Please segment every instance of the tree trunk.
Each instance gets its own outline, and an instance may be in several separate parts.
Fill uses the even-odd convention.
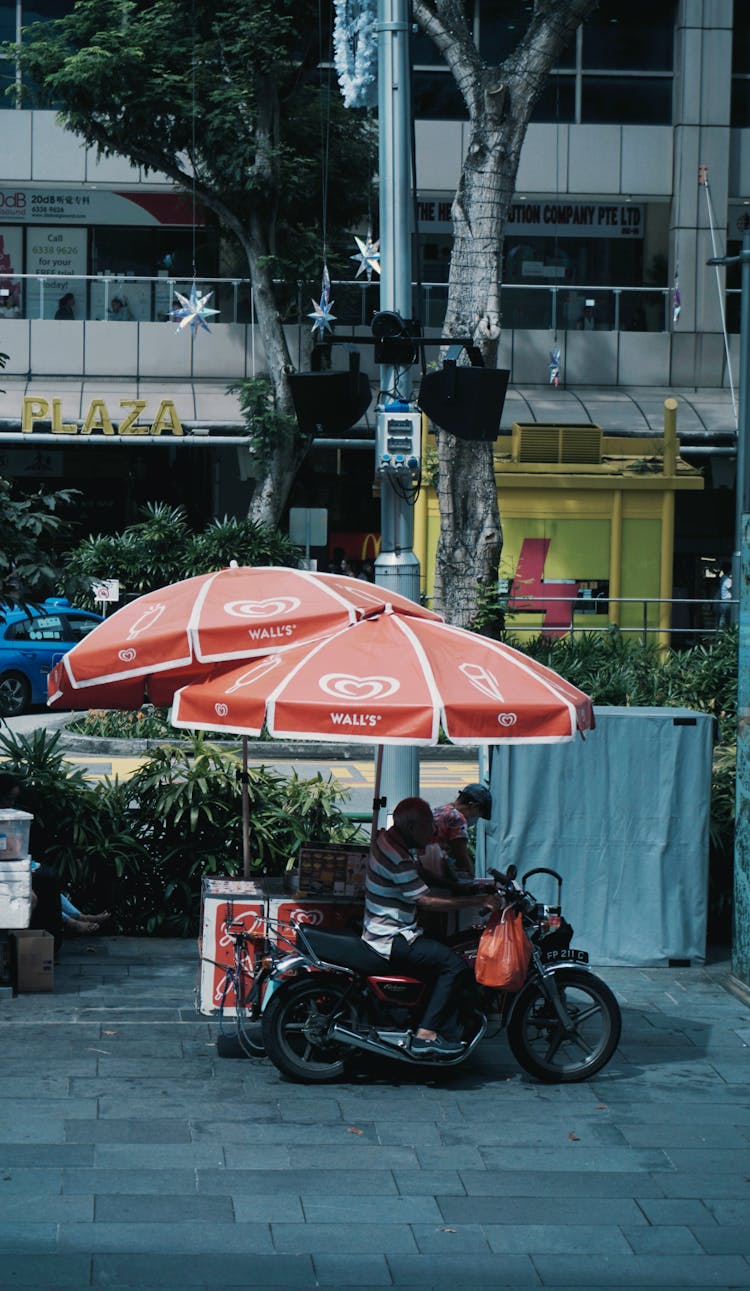
[[[513,179],[518,164],[506,133],[486,112],[481,120],[472,122],[469,145],[452,212],[454,234],[445,335],[472,335],[487,367],[496,368],[501,325],[500,290],[503,239],[502,234],[513,193]],[[441,528],[436,557],[435,606],[452,623],[468,628],[476,617],[480,592],[496,580],[502,549],[502,531],[495,479],[492,443],[457,439],[447,432],[438,432],[438,494]]]
[[[296,474],[309,448],[309,440],[302,435],[297,426],[288,377],[293,368],[284,328],[278,312],[263,234],[256,221],[251,220],[248,230],[244,232],[242,239],[247,258],[252,287],[255,316],[263,347],[268,375],[273,389],[276,411],[280,414],[278,431],[262,462],[263,474],[258,477],[248,505],[247,516],[251,521],[277,527]]]
[[[514,192],[520,154],[530,116],[550,70],[573,33],[598,0],[534,0],[532,16],[518,47],[500,67],[490,67],[481,60],[466,18],[463,0],[412,0],[415,19],[444,55],[469,112],[469,142],[453,209],[454,234],[444,335],[471,335],[480,348],[486,365],[496,368],[501,325],[500,291],[504,229]],[[442,430],[438,434],[438,496],[441,524],[435,570],[435,607],[451,622],[468,628],[476,617],[481,589],[495,582],[503,544],[491,444],[459,440]]]

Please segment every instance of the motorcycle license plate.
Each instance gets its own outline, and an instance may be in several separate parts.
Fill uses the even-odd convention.
[[[567,949],[553,950],[546,951],[543,958],[544,963],[577,963],[588,964],[589,960],[588,952],[572,948]]]

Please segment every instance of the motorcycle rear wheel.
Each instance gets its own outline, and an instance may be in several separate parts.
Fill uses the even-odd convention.
[[[349,984],[317,973],[300,979],[275,994],[263,1015],[263,1039],[267,1055],[284,1075],[296,1081],[308,1083],[323,1083],[340,1078],[353,1060],[354,1050],[325,1038],[335,1015],[351,1025],[356,1022],[354,1006],[345,1000]]]
[[[616,999],[609,987],[592,973],[568,966],[554,973],[562,1003],[571,1022],[572,1032],[567,1034],[538,983],[532,980],[522,990],[514,1004],[508,1026],[508,1039],[511,1050],[521,1068],[544,1083],[574,1083],[590,1078],[608,1063],[616,1050],[621,1035],[621,1013]]]

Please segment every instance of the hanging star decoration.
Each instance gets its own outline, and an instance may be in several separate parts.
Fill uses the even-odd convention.
[[[331,323],[337,318],[331,311],[334,302],[330,298],[330,278],[327,266],[325,266],[323,272],[320,301],[316,302],[313,298],[313,311],[307,315],[313,322],[311,330],[313,334],[318,331],[322,337],[326,331],[333,333]]]
[[[357,254],[351,255],[351,259],[359,262],[356,278],[364,271],[366,274],[368,283],[372,281],[373,272],[380,274],[381,270],[379,246],[379,240],[373,242],[371,232],[368,228],[366,241],[354,234],[356,244],[359,249]]]
[[[187,327],[191,327],[194,337],[199,327],[210,332],[206,319],[211,316],[218,314],[219,310],[207,306],[213,292],[201,294],[193,282],[189,298],[183,295],[175,289],[175,295],[179,304],[170,311],[170,318],[178,323],[177,332],[184,331]]]

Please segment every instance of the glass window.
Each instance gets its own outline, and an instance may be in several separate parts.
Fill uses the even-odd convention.
[[[6,633],[6,640],[13,640],[34,642],[41,641],[62,641],[66,639],[63,628],[63,619],[58,616],[44,616],[22,621],[9,627]]]
[[[16,37],[16,4],[15,0],[0,0],[0,41],[15,41]]]
[[[657,4],[650,0],[602,0],[583,26],[583,68],[670,71],[673,67],[673,53],[675,6],[674,0],[660,0]]]
[[[416,117],[422,119],[439,119],[462,120],[467,118],[468,114],[462,97],[451,74],[436,72],[415,72],[413,79],[413,112]]]
[[[546,82],[532,114],[531,120],[535,122],[570,122],[574,121],[575,105],[575,83],[573,75],[552,75]]]
[[[81,640],[92,631],[97,624],[97,620],[93,619],[66,617],[67,628],[66,633],[66,640],[77,642]]]
[[[527,27],[533,12],[533,0],[479,0],[479,46],[482,57],[491,64],[502,62],[517,46]],[[575,68],[575,39],[573,37],[561,55],[557,66],[567,68]]]
[[[419,29],[412,32],[411,45],[411,57],[413,66],[427,66],[444,64],[444,58],[438,51],[432,40]],[[470,32],[473,28],[474,0],[466,0],[465,7],[466,16]]]
[[[627,78],[584,76],[582,80],[582,96],[581,119],[583,123],[671,124],[672,118],[672,78],[634,77]]]
[[[13,96],[6,93],[9,87],[15,84],[16,74],[15,64],[7,60],[0,60],[0,109],[7,109],[15,107],[15,101]]]
[[[746,5],[735,3],[734,8],[733,43],[733,63],[732,72],[750,74],[750,11]]]
[[[16,5],[15,0],[0,0],[0,42],[15,41],[16,35]],[[13,96],[6,93],[7,89],[15,83],[16,73],[15,62],[5,59],[0,61],[0,109],[14,108],[15,104]]]
[[[731,127],[740,128],[750,128],[750,79],[742,77],[733,77],[731,91]]]
[[[35,22],[47,22],[56,20],[67,15],[72,12],[74,5],[74,0],[23,0],[22,9],[22,27],[25,29]]]

